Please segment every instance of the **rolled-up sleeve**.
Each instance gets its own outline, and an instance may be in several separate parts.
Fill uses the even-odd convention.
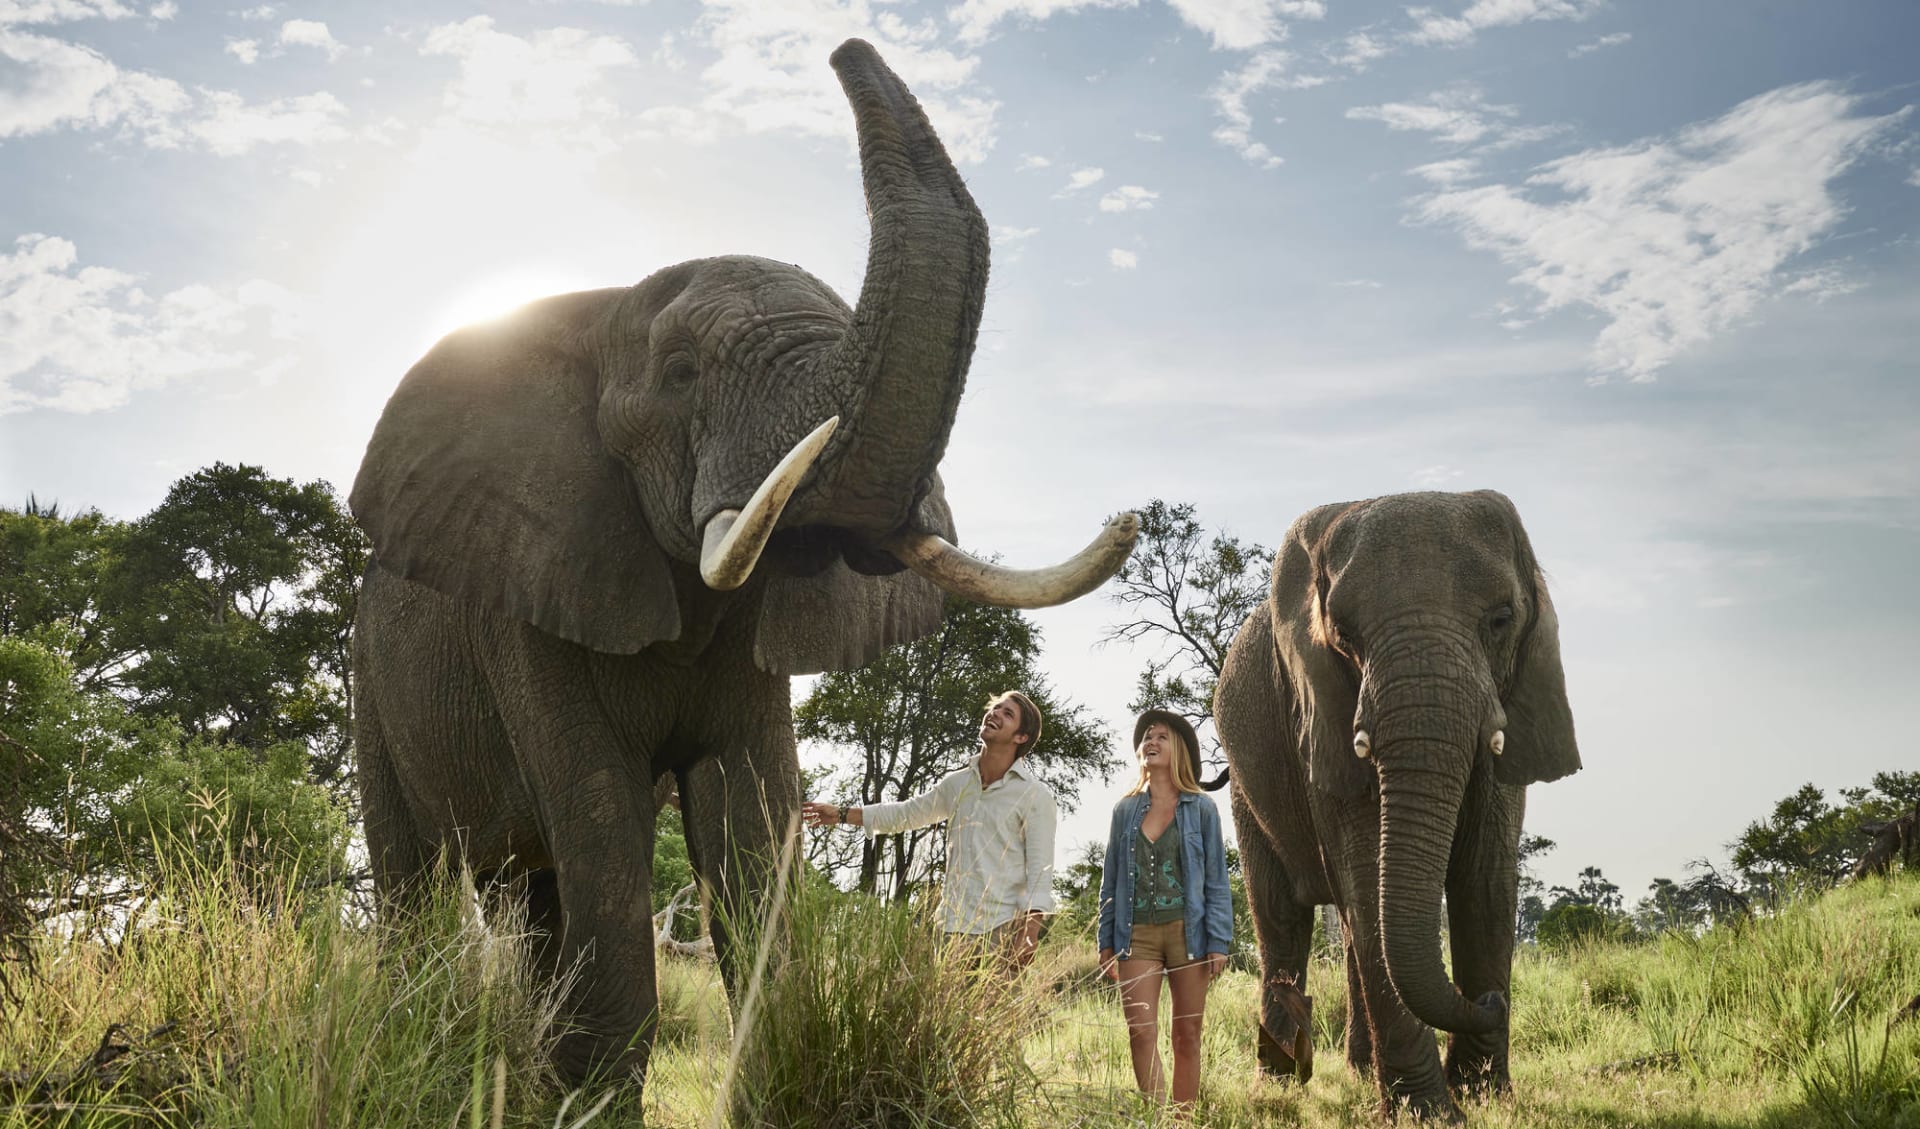
[[[926,826],[951,818],[961,787],[971,770],[962,769],[943,778],[927,791],[903,801],[875,803],[861,806],[862,825],[868,836],[897,833]]]
[[[1027,806],[1025,832],[1025,845],[1027,909],[1050,914],[1055,908],[1053,881],[1055,870],[1054,856],[1057,820],[1057,805],[1050,791],[1045,786],[1036,784]]]

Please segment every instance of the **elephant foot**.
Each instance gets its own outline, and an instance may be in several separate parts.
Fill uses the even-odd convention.
[[[1293,977],[1277,976],[1269,981],[1267,993],[1267,1013],[1257,1029],[1257,1059],[1262,1072],[1277,1078],[1293,1078],[1304,1084],[1312,1077],[1311,998],[1302,992]],[[1275,1033],[1275,1026],[1283,1030],[1291,1029],[1291,1034],[1285,1037]]]
[[[1414,1121],[1423,1124],[1459,1125],[1465,1123],[1465,1114],[1447,1093],[1435,1095],[1401,1096],[1390,1100],[1385,1109],[1389,1119],[1402,1112],[1411,1116]]]
[[[1312,1077],[1312,1046],[1309,1031],[1302,1027],[1296,1027],[1290,1039],[1281,1040],[1263,1024],[1257,1026],[1257,1060],[1260,1070],[1267,1075],[1282,1080],[1292,1079],[1304,1084]]]
[[[1456,1055],[1450,1047],[1445,1069],[1449,1087],[1464,1095],[1476,1098],[1484,1098],[1507,1093],[1512,1087],[1503,1054],[1498,1059],[1490,1055],[1475,1053]]]
[[[636,1086],[643,1085],[650,1055],[650,1032],[636,1032],[631,1038],[616,1040],[596,1033],[575,1029],[562,1034],[556,1041],[552,1057],[552,1067],[565,1085],[574,1088],[631,1081]]]

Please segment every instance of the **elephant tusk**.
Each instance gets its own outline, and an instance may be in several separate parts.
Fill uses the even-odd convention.
[[[1497,756],[1501,755],[1504,750],[1505,739],[1503,730],[1497,730],[1492,736],[1490,740],[1490,748],[1492,753]]]
[[[796,444],[760,484],[742,510],[723,510],[713,516],[705,525],[700,562],[701,577],[710,588],[723,592],[739,588],[749,578],[789,499],[837,427],[840,419],[836,414]]]
[[[898,533],[884,540],[881,545],[898,559],[946,592],[989,606],[1029,609],[1060,605],[1092,591],[1118,571],[1132,551],[1140,527],[1137,515],[1128,511],[1110,520],[1088,546],[1066,561],[1050,567],[1027,570],[1007,568],[975,558],[935,533]]]
[[[1361,759],[1367,759],[1371,752],[1371,742],[1370,735],[1364,730],[1359,730],[1355,733],[1353,744],[1356,756]]]

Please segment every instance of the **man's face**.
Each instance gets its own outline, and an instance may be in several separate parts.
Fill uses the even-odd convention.
[[[1004,699],[988,706],[983,716],[978,734],[980,741],[988,743],[1003,743],[1014,742],[1020,727],[1020,713],[1018,705],[1012,699]]]

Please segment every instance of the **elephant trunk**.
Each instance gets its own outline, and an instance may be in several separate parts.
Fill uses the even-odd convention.
[[[849,39],[830,58],[855,113],[870,228],[869,256],[864,282],[848,331],[819,361],[827,385],[837,390],[844,424],[836,453],[823,460],[822,494],[830,498],[836,524],[884,535],[904,528],[930,489],[952,425],[983,312],[989,258],[988,226],[918,103],[868,43]]]
[[[1377,724],[1371,736],[1380,779],[1379,910],[1383,951],[1390,979],[1406,1007],[1425,1024],[1447,1031],[1474,1034],[1496,1031],[1506,1023],[1505,1001],[1495,996],[1470,1003],[1453,984],[1442,961],[1440,941],[1441,906],[1460,809],[1475,755],[1475,737],[1481,727],[1456,664],[1458,647],[1444,646],[1427,651],[1436,662],[1411,664],[1427,669],[1396,669],[1392,675],[1370,670],[1368,682],[1393,688],[1370,704]]]

